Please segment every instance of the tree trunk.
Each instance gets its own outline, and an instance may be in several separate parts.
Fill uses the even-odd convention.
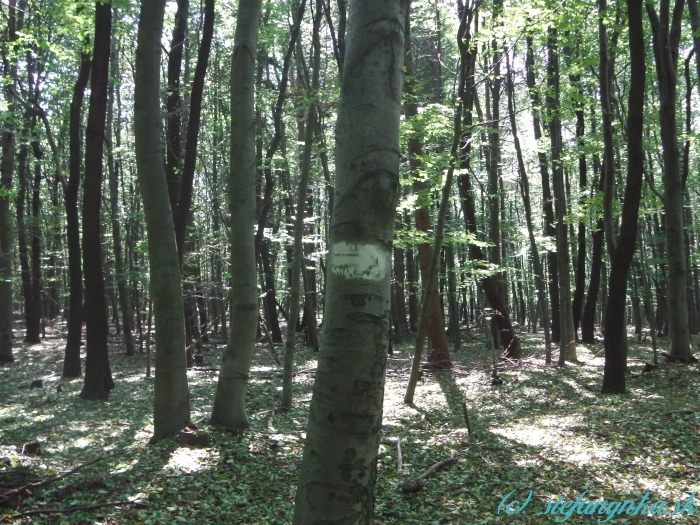
[[[14,276],[13,265],[14,260],[12,230],[12,221],[10,211],[10,202],[15,160],[16,138],[16,125],[11,117],[3,122],[2,138],[1,140],[2,154],[0,170],[0,228],[0,362],[10,362],[14,361],[12,349],[13,330],[13,296],[12,281]],[[21,31],[26,1],[22,0],[9,0],[8,13],[8,41],[13,42],[17,40],[19,31]],[[4,60],[4,77],[8,83],[5,89],[5,99],[8,115],[14,115],[16,107],[15,98],[15,89],[17,82],[17,64]]]
[[[463,208],[466,231],[472,235],[477,235],[475,200],[470,178],[472,170],[470,165],[472,124],[472,111],[475,100],[474,73],[474,62],[476,58],[476,51],[463,46],[460,50],[461,54],[461,59],[465,64],[465,77],[462,81],[466,83],[463,103],[465,121],[462,129],[466,130],[463,134],[460,161],[460,169],[461,173],[458,178],[459,193]],[[495,313],[494,317],[504,349],[502,356],[513,359],[520,359],[520,343],[513,328],[503,299],[498,292],[497,282],[494,277],[484,277],[479,282],[489,306]],[[470,258],[479,264],[486,259],[480,246],[470,242],[469,247]],[[468,35],[464,37],[469,39]]]
[[[613,117],[611,88],[611,61],[608,56],[607,27],[608,21],[603,19],[608,16],[607,9],[607,0],[598,0],[599,8],[599,73],[603,136],[604,142],[602,172],[603,186],[603,215],[605,238],[608,255],[611,260],[616,246],[613,211],[613,201],[615,197],[615,161],[612,123]]]
[[[27,196],[27,189],[29,185],[27,178],[27,168],[28,147],[26,140],[26,129],[30,123],[25,113],[21,144],[17,157],[18,161],[17,171],[18,179],[18,187],[16,201],[16,215],[18,235],[18,251],[24,304],[26,328],[26,336],[24,341],[33,344],[39,343],[38,317],[34,307],[32,284],[32,274],[29,259],[29,251],[27,245],[27,234],[28,226],[25,220],[25,211]],[[36,324],[34,338],[29,336]]]
[[[348,45],[336,127],[336,189],[331,227],[324,332],[295,504],[294,524],[325,523],[373,523],[377,454],[381,425],[384,378],[388,341],[392,244],[396,203],[399,189],[399,127],[404,47],[404,26],[408,1],[352,0],[348,33]]]
[[[454,246],[450,243],[445,246],[446,267],[448,286],[448,301],[450,326],[450,332],[455,351],[459,351],[461,344],[460,322],[458,312],[458,301],[455,264],[454,257]]]
[[[150,288],[155,320],[156,370],[154,389],[154,435],[150,441],[154,442],[180,431],[189,421],[189,396],[186,372],[184,323],[184,313],[179,261],[178,257],[160,141],[162,130],[160,114],[160,74],[161,40],[166,0],[142,0],[139,21],[134,98],[134,120],[136,155],[139,185],[142,195],[148,240],[150,268]]]
[[[68,330],[63,369],[63,377],[79,377],[81,373],[80,348],[83,319],[83,293],[78,196],[81,177],[81,161],[82,157],[81,138],[81,117],[84,92],[90,75],[91,65],[90,55],[82,51],[78,78],[74,87],[70,107],[69,140],[69,179],[64,187],[64,196],[67,222],[66,233],[68,256],[69,290],[69,307]]]
[[[123,332],[123,338],[126,350],[126,355],[131,356],[135,354],[135,349],[132,331],[132,317],[128,294],[122,251],[121,229],[122,217],[121,210],[119,206],[118,183],[118,176],[113,152],[112,131],[114,108],[114,85],[110,83],[108,96],[107,123],[108,166],[110,207],[111,211],[114,258],[116,276],[118,301],[122,316]],[[111,78],[118,78],[118,53],[114,47],[111,58]]]
[[[83,196],[83,259],[85,283],[86,364],[84,384],[80,398],[106,400],[114,386],[109,363],[107,338],[108,334],[108,324],[104,277],[102,266],[101,211],[103,168],[103,159],[107,102],[112,16],[110,3],[98,3],[95,7],[95,33],[93,57],[90,85],[90,103],[87,121],[85,151],[85,180]]]
[[[583,308],[586,279],[586,221],[581,220],[578,225],[578,234],[577,255],[575,279],[575,288],[572,306],[575,334],[577,334],[581,320]],[[575,105],[576,122],[576,134],[579,151],[578,158],[580,195],[583,196],[587,188],[587,167],[585,151],[585,121],[584,106],[574,101]],[[572,80],[578,87],[578,95],[582,100],[584,95],[580,86],[580,75],[576,75]]]
[[[254,228],[256,208],[255,121],[254,93],[256,52],[260,17],[260,0],[240,0],[234,42],[234,48],[231,66],[231,128],[229,189],[230,195],[230,227],[232,248],[238,256],[231,259],[231,312],[230,335],[223,356],[211,420],[212,424],[233,428],[249,428],[249,423],[245,409],[245,403],[248,373],[255,349],[255,338],[258,322],[258,298]]]
[[[551,313],[551,333],[553,342],[560,342],[560,309],[558,292],[559,288],[557,269],[557,252],[548,250],[547,255],[548,278]],[[547,155],[544,150],[538,149],[538,163],[540,170],[541,182],[543,195],[544,231],[547,236],[553,239],[556,235],[556,230],[554,224],[554,215],[553,198],[550,187],[549,173]],[[540,95],[536,85],[534,56],[532,36],[526,38],[527,45],[526,68],[526,80],[533,108],[533,123],[534,137],[538,142],[542,137],[542,128],[539,111],[536,109],[541,107]]]
[[[394,252],[393,257],[394,261],[394,277],[395,285],[394,290],[396,314],[396,321],[394,327],[398,341],[402,341],[409,332],[409,328],[407,316],[405,291],[406,285],[406,281],[404,257],[404,250],[399,248],[394,248]]]
[[[260,253],[263,266],[265,287],[263,300],[265,305],[266,312],[266,316],[273,343],[282,343],[282,338],[277,311],[277,303],[273,260],[269,250],[269,242],[266,240],[262,240]]]
[[[627,131],[627,148],[628,170],[619,239],[611,261],[610,286],[607,304],[604,337],[605,363],[602,392],[607,393],[625,393],[625,376],[627,365],[627,337],[625,311],[627,279],[628,269],[633,257],[637,235],[637,227],[639,207],[642,192],[644,163],[643,138],[645,68],[645,48],[643,26],[642,0],[628,0],[629,40],[631,65],[630,70],[630,85],[636,87],[629,92]]]
[[[418,319],[418,303],[417,288],[416,286],[418,279],[416,266],[414,252],[410,245],[405,251],[406,259],[406,269],[408,284],[408,306],[409,328],[410,332],[414,333],[417,331]],[[412,227],[409,214],[405,215],[405,223],[408,228]]]
[[[287,322],[287,336],[285,348],[283,380],[283,387],[281,405],[282,409],[290,409],[292,401],[292,380],[295,348],[296,344],[295,335],[300,306],[302,272],[304,272],[304,281],[309,287],[310,283],[307,277],[303,240],[307,193],[311,164],[311,156],[316,125],[317,108],[315,99],[319,85],[320,73],[320,42],[319,37],[320,25],[323,13],[321,0],[317,0],[314,16],[312,36],[313,46],[313,58],[312,85],[309,94],[311,101],[308,108],[304,130],[304,146],[301,158],[301,167],[295,211],[293,261],[291,271],[290,302],[289,314]],[[306,316],[307,326],[307,332],[311,332],[315,327],[315,311],[313,320]],[[310,298],[307,293],[304,303],[307,308]]]
[[[177,0],[177,10],[175,16],[167,68],[167,101],[166,108],[167,112],[166,143],[166,164],[165,168],[169,194],[170,205],[174,221],[178,211],[181,183],[181,125],[182,100],[180,90],[180,83],[183,53],[186,45],[187,29],[189,10],[189,0]]]
[[[513,76],[508,57],[506,57],[508,72],[506,85],[507,89],[509,116],[511,128],[518,165],[521,195],[523,200],[525,216],[535,280],[535,286],[537,290],[537,299],[542,326],[544,331],[545,349],[545,364],[551,364],[551,348],[549,318],[549,312],[545,292],[545,278],[535,237],[530,199],[529,182],[521,150],[519,137],[517,132]]]
[[[200,45],[198,52],[197,63],[191,89],[189,113],[186,136],[184,160],[180,181],[179,198],[175,216],[175,232],[179,258],[181,265],[183,259],[186,233],[189,221],[198,146],[199,133],[201,121],[201,113],[204,85],[213,36],[215,11],[215,0],[206,0],[204,4],[204,20]],[[186,13],[180,16],[187,17]],[[187,10],[184,6],[180,9]]]
[[[695,51],[696,65],[696,75],[700,81],[700,13],[699,13],[696,0],[687,0],[688,9],[692,32]],[[700,84],[699,82],[698,87],[700,94]]]
[[[565,361],[577,361],[570,287],[569,251],[567,226],[564,221],[566,213],[566,206],[563,169],[561,158],[561,132],[559,90],[559,66],[557,44],[557,29],[550,26],[548,37],[548,61],[547,70],[548,76],[547,83],[548,89],[546,98],[550,121],[549,125],[552,157],[552,168],[555,204],[556,228],[557,261],[559,288],[560,347],[559,366],[563,366]]]
[[[684,249],[683,211],[682,186],[677,138],[676,107],[676,73],[680,30],[684,3],[680,0],[676,0],[671,21],[669,0],[661,0],[659,17],[652,4],[646,4],[647,10],[652,27],[653,45],[659,88],[660,101],[659,116],[663,153],[664,175],[664,203],[667,258],[668,268],[669,355],[676,359],[687,362],[692,359],[688,321],[687,280],[687,270]]]
[[[444,313],[440,301],[440,297],[436,276],[430,285],[426,279],[433,253],[432,245],[426,241],[418,245],[418,257],[423,291],[429,286],[433,292],[426,299],[430,302],[427,323],[427,334],[429,350],[427,358],[428,364],[436,368],[450,367],[450,359],[445,327]],[[417,230],[424,233],[428,236],[427,232],[432,230],[429,209],[429,181],[421,180],[418,171],[421,165],[422,148],[419,138],[412,136],[408,141],[408,155],[410,168],[413,179],[413,192],[416,196],[419,206],[415,212],[415,225]],[[403,88],[405,93],[404,112],[407,123],[412,124],[412,120],[419,114],[414,89],[412,48],[406,27],[406,55],[405,59],[406,77]]]

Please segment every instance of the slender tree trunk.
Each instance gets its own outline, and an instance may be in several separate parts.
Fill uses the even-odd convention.
[[[687,0],[688,9],[692,32],[695,51],[696,65],[696,72],[698,83],[698,89],[700,95],[700,14],[697,5],[697,0]]]
[[[544,225],[544,233],[553,240],[556,235],[556,230],[554,224],[554,214],[553,197],[551,193],[547,155],[544,150],[538,150],[538,161],[540,172],[543,197]],[[549,291],[552,319],[551,320],[552,341],[558,343],[560,339],[560,308],[558,291],[559,289],[557,267],[557,251],[548,251],[547,256]],[[542,136],[540,114],[537,108],[541,107],[539,92],[536,85],[534,55],[532,37],[527,36],[526,40],[527,44],[526,69],[526,80],[533,108],[533,127],[535,139],[540,142]]]
[[[377,454],[381,426],[390,303],[391,258],[395,211],[399,188],[399,129],[404,43],[404,26],[408,1],[352,0],[348,33],[348,45],[336,127],[336,189],[331,227],[324,332],[296,498],[294,524],[327,523],[373,523]]]
[[[450,243],[445,246],[446,267],[448,286],[448,297],[449,315],[450,323],[449,325],[455,352],[459,350],[461,345],[461,339],[460,324],[458,312],[458,301],[456,277],[456,272],[454,256],[454,246]]]
[[[167,77],[167,98],[166,154],[166,164],[165,168],[168,186],[170,205],[174,220],[177,215],[180,196],[181,180],[181,158],[182,148],[181,144],[182,112],[181,81],[182,59],[186,43],[188,18],[189,14],[189,0],[177,0],[177,9],[174,21],[170,50],[168,54]]]
[[[418,280],[417,272],[414,253],[412,247],[409,246],[405,251],[406,259],[406,269],[408,284],[408,306],[409,330],[413,333],[417,332],[418,318],[418,300],[416,284]],[[406,226],[410,228],[411,224],[409,216],[406,215],[405,220]]]
[[[530,200],[529,181],[523,158],[517,131],[514,92],[513,76],[508,57],[506,57],[508,70],[507,83],[507,90],[510,124],[517,158],[521,193],[523,200],[525,216],[535,280],[535,286],[537,290],[537,300],[544,334],[545,346],[545,364],[551,364],[551,348],[549,318],[549,312],[545,292],[545,278],[534,233],[534,227]]]
[[[602,169],[603,189],[603,214],[605,238],[608,255],[612,259],[616,245],[613,211],[613,201],[615,197],[615,161],[612,122],[614,116],[611,103],[611,82],[610,59],[608,50],[606,18],[608,16],[607,9],[607,0],[598,0],[599,12],[599,66],[600,94],[602,114],[602,123],[604,144]]]
[[[501,174],[500,127],[500,99],[502,83],[501,72],[501,51],[495,38],[491,42],[490,64],[488,66],[492,75],[486,85],[486,94],[485,101],[487,120],[489,162],[487,162],[488,180],[489,228],[489,235],[492,246],[490,250],[490,262],[498,267],[501,266],[503,236],[501,232],[501,195],[499,188]],[[509,304],[508,299],[505,272],[499,271],[493,276],[497,282],[497,290],[505,305]],[[495,27],[502,25],[498,21],[502,7],[502,0],[493,0],[492,21]]]
[[[430,286],[432,293],[426,299],[430,302],[427,323],[427,331],[429,351],[427,361],[430,366],[438,369],[451,366],[448,345],[445,330],[444,314],[440,300],[440,296],[436,276],[431,284],[427,282],[430,263],[433,255],[431,243],[425,242],[418,245],[418,256],[423,290]],[[413,186],[413,192],[420,203],[415,212],[415,225],[417,230],[426,233],[432,230],[429,209],[429,183],[424,180],[419,180],[421,176],[418,172],[421,165],[422,148],[419,138],[412,136],[408,141],[408,155],[411,172],[414,179]],[[410,43],[409,28],[406,26],[406,55],[405,59],[406,77],[404,88],[405,97],[404,110],[406,120],[409,124],[418,114],[418,108],[414,91],[412,47]]]
[[[405,251],[399,248],[394,248],[394,276],[395,285],[394,290],[396,314],[397,319],[394,328],[397,335],[397,340],[401,341],[409,333],[409,329],[406,306],[406,281],[404,257]]]
[[[21,144],[17,157],[18,163],[17,167],[18,185],[16,201],[16,215],[18,235],[18,251],[25,313],[26,333],[24,341],[33,344],[39,343],[38,317],[34,307],[32,284],[32,274],[29,259],[29,250],[27,244],[27,233],[29,228],[25,219],[25,212],[27,197],[27,189],[29,185],[27,171],[28,146],[26,142],[26,129],[30,123],[25,113]],[[36,332],[31,336],[30,332]],[[36,324],[36,330],[33,329]]]
[[[78,196],[81,177],[81,161],[82,157],[81,138],[81,117],[84,92],[90,75],[91,65],[90,55],[82,51],[78,78],[74,87],[70,107],[69,140],[69,179],[64,187],[64,196],[67,222],[66,233],[68,256],[69,290],[69,307],[68,330],[63,369],[63,377],[79,377],[81,373],[80,348],[83,319],[83,293]]]
[[[111,3],[102,4],[98,2],[95,7],[95,35],[90,87],[90,103],[87,122],[85,151],[85,180],[83,196],[83,261],[85,277],[86,364],[84,385],[80,397],[84,399],[95,399],[106,400],[114,386],[109,363],[107,337],[109,332],[102,260],[101,211],[103,168],[103,159],[106,117],[112,18]]]
[[[165,0],[142,0],[139,21],[134,100],[134,116],[136,155],[139,184],[142,196],[147,230],[150,267],[150,289],[155,321],[156,371],[154,390],[154,435],[150,441],[154,442],[180,431],[189,421],[189,396],[186,371],[184,322],[184,312],[179,262],[160,142],[162,127],[160,115],[160,46],[165,8]]]
[[[586,258],[587,254],[586,243],[586,220],[581,220],[578,225],[578,233],[577,254],[575,278],[575,288],[572,305],[575,335],[578,336],[578,331],[582,315],[586,282]],[[581,197],[585,194],[588,185],[587,180],[587,167],[585,149],[585,118],[584,107],[582,103],[574,100],[576,120],[576,135],[578,148],[579,188]],[[577,87],[579,100],[584,99],[580,75],[571,75],[571,80]],[[581,54],[577,52],[577,58]]]
[[[12,184],[15,163],[16,133],[16,125],[12,117],[3,122],[2,139],[2,155],[0,169],[0,230],[0,362],[10,362],[14,361],[12,349],[13,329],[13,296],[12,281],[14,274],[13,268],[14,256],[13,252],[12,223],[10,211],[10,204]],[[25,0],[9,0],[8,11],[8,42],[16,41],[21,30],[26,4]],[[8,83],[5,88],[5,100],[7,107],[7,114],[13,117],[16,109],[15,96],[15,89],[17,82],[17,64],[4,60],[4,76]]]
[[[273,343],[282,343],[282,338],[277,311],[277,305],[275,281],[273,261],[269,248],[269,243],[266,239],[262,241],[260,253],[263,266],[265,287],[264,294],[264,301],[267,314],[266,316],[271,334]]]
[[[627,277],[629,266],[632,261],[636,243],[639,206],[642,191],[644,162],[643,139],[645,69],[645,45],[644,41],[642,0],[627,0],[628,12],[630,57],[631,61],[630,74],[630,85],[636,87],[629,92],[627,131],[627,148],[628,170],[620,233],[611,263],[610,284],[604,334],[605,364],[602,391],[606,393],[625,393],[625,376],[627,365],[627,337],[625,312]]]
[[[471,183],[472,171],[470,161],[471,152],[472,112],[476,99],[474,81],[474,63],[476,59],[476,51],[472,49],[465,43],[460,46],[461,59],[465,66],[465,76],[462,81],[466,84],[462,102],[464,106],[464,130],[461,149],[460,166],[462,173],[458,178],[458,186],[464,214],[466,232],[476,236],[478,234],[477,227],[475,198]],[[513,328],[503,299],[498,292],[497,280],[492,277],[485,277],[479,281],[489,306],[493,311],[497,329],[500,333],[500,338],[504,348],[502,356],[514,359],[520,359],[520,342]],[[470,258],[479,264],[486,259],[482,250],[477,244],[469,243],[469,250]],[[468,33],[461,37],[467,43],[471,37]]]
[[[308,185],[311,166],[311,156],[316,125],[317,108],[315,99],[319,85],[320,75],[320,25],[323,14],[322,1],[316,0],[312,35],[313,45],[313,57],[312,86],[309,94],[312,98],[308,108],[305,126],[304,146],[301,159],[301,169],[295,210],[293,262],[291,272],[290,302],[289,315],[287,321],[287,336],[285,348],[282,397],[280,406],[284,409],[290,409],[292,401],[292,380],[296,340],[295,336],[297,322],[299,317],[302,271],[306,274],[303,238]],[[314,329],[311,325],[315,320],[307,318],[307,331]]]
[[[114,84],[110,83],[108,94],[109,99],[107,113],[107,124],[108,166],[110,207],[111,211],[114,258],[116,276],[118,301],[122,316],[123,332],[123,338],[126,349],[126,355],[133,356],[135,352],[132,330],[132,318],[127,289],[122,250],[121,228],[122,218],[121,210],[119,206],[118,183],[118,176],[113,151],[112,132],[114,109]],[[112,49],[111,60],[111,78],[118,78],[118,53],[116,47]]]
[[[198,146],[199,133],[201,122],[201,113],[204,85],[213,36],[215,11],[215,0],[206,0],[204,4],[204,20],[200,45],[198,52],[197,63],[191,89],[189,113],[187,124],[184,163],[180,180],[179,199],[175,216],[175,232],[180,264],[182,264],[187,228],[189,221]]]
[[[591,344],[595,342],[595,322],[596,306],[598,302],[601,276],[604,235],[604,222],[601,216],[596,222],[595,229],[592,234],[591,265],[589,283],[586,300],[581,321],[581,338],[582,342]],[[600,169],[598,156],[593,155],[593,167],[594,175],[600,172],[600,177],[596,190],[599,195],[603,192],[605,172]],[[591,122],[591,130],[595,134],[595,121],[592,117]]]
[[[248,374],[255,349],[255,338],[258,322],[258,299],[254,227],[256,210],[255,119],[254,89],[256,52],[260,17],[260,0],[240,0],[234,42],[234,48],[231,66],[231,119],[230,174],[229,182],[232,248],[238,256],[231,258],[231,314],[230,335],[223,356],[211,420],[213,424],[231,428],[249,428],[249,423],[245,409],[245,403]]]
[[[561,332],[559,366],[563,366],[565,361],[577,361],[576,349],[571,299],[568,237],[567,226],[564,221],[566,213],[566,204],[562,161],[561,160],[561,132],[559,90],[559,65],[557,45],[557,29],[550,26],[548,37],[548,63],[547,67],[548,79],[547,103],[550,122],[549,126],[552,156],[552,165],[557,236],[556,234],[558,278],[559,282],[560,328]]]
[[[676,74],[680,33],[684,3],[680,0],[676,0],[672,15],[670,11],[669,0],[661,0],[659,17],[652,4],[645,4],[652,27],[653,43],[660,97],[659,117],[663,152],[664,174],[664,205],[666,241],[668,268],[669,354],[672,359],[688,362],[692,360],[688,320],[687,279],[687,269],[683,238],[683,193],[678,150],[676,112]]]
[[[38,141],[32,143],[35,158],[34,171],[34,178],[32,188],[32,202],[31,213],[33,218],[31,231],[31,239],[32,295],[33,307],[36,317],[32,326],[27,328],[27,337],[39,343],[43,325],[45,324],[45,318],[43,304],[42,257],[42,233],[40,224],[41,196],[40,188],[42,179],[41,166],[42,153]]]

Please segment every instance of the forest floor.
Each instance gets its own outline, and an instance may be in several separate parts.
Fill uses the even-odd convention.
[[[410,365],[411,346],[396,344],[388,362],[383,431],[379,454],[375,512],[377,524],[528,524],[613,522],[634,524],[654,522],[700,524],[700,497],[693,515],[622,514],[616,515],[541,514],[557,500],[594,502],[603,497],[609,503],[641,499],[648,491],[647,502],[667,501],[663,509],[670,513],[700,487],[700,367],[665,363],[649,374],[641,374],[644,363],[651,361],[651,349],[631,336],[627,395],[601,396],[602,344],[578,346],[579,364],[570,364],[563,369],[544,365],[541,335],[521,334],[525,359],[517,366],[500,366],[503,383],[492,387],[490,360],[483,332],[470,332],[460,351],[452,354],[455,368],[451,373],[425,374],[418,387],[413,408],[402,404]],[[88,402],[77,398],[83,382],[60,378],[64,340],[57,331],[39,345],[15,344],[15,363],[0,368],[0,498],[7,490],[21,488],[0,512],[0,522],[22,523],[149,524],[290,524],[316,356],[306,348],[297,353],[294,409],[276,414],[282,379],[266,345],[260,345],[251,375],[248,408],[253,430],[233,434],[207,426],[213,402],[221,345],[204,352],[205,365],[188,373],[191,389],[192,420],[213,438],[210,447],[185,448],[170,439],[148,446],[152,425],[152,381],[145,378],[145,355],[126,357],[116,335],[109,351],[116,386],[108,402]],[[431,475],[420,493],[403,494],[402,484],[454,453],[456,461]],[[530,501],[521,513],[506,515],[505,510],[521,506],[532,490]],[[50,480],[98,458],[104,458],[58,480]],[[39,455],[20,448],[23,444],[39,442]],[[397,442],[400,436],[403,466],[397,471]],[[462,402],[467,405],[472,433],[467,432]],[[32,381],[43,379],[43,388],[29,388]]]

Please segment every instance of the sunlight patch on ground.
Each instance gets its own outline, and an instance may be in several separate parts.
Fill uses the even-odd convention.
[[[208,467],[219,457],[218,452],[203,448],[192,448],[182,447],[174,450],[171,455],[169,461],[164,465],[163,470],[170,471],[179,471],[183,473],[193,473]]]
[[[145,376],[144,374],[140,374],[136,375],[137,374],[129,376],[130,375],[123,375],[119,377],[119,381],[122,381],[128,383],[134,383],[143,381]]]
[[[92,444],[93,440],[92,439],[84,438],[78,438],[73,442],[72,446],[75,448],[84,448],[88,447]]]

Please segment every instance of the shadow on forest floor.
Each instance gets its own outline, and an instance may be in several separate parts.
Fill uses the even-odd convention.
[[[698,365],[663,365],[650,374],[640,375],[643,362],[651,360],[650,349],[631,340],[627,395],[606,397],[599,393],[602,371],[601,345],[578,345],[580,363],[561,369],[545,366],[540,336],[522,333],[524,360],[499,372],[504,384],[491,387],[490,370],[491,356],[478,333],[453,356],[453,372],[425,375],[417,388],[414,408],[403,404],[412,346],[396,344],[388,362],[383,438],[379,449],[376,524],[550,524],[565,516],[539,515],[555,499],[575,500],[587,489],[586,500],[624,501],[650,493],[649,501],[667,500],[670,508],[700,486],[700,370]],[[298,351],[294,409],[276,414],[282,380],[267,348],[260,345],[251,376],[248,410],[253,429],[242,433],[225,432],[207,427],[217,376],[216,371],[190,370],[192,420],[212,435],[212,445],[205,448],[181,448],[172,439],[147,447],[152,427],[152,381],[145,379],[145,356],[125,357],[118,341],[109,346],[116,386],[108,402],[86,402],[77,397],[83,382],[60,379],[64,339],[48,338],[42,345],[15,347],[16,363],[0,368],[0,454],[11,462],[0,469],[0,488],[8,478],[6,473],[26,467],[33,479],[45,479],[102,456],[116,454],[24,497],[18,509],[0,509],[0,517],[35,509],[69,509],[117,501],[140,501],[148,507],[123,506],[26,517],[16,523],[164,523],[289,524],[312,386],[316,355],[306,348]],[[432,475],[419,494],[403,494],[400,486],[455,450],[457,462]],[[616,516],[610,522],[631,524],[653,522],[700,524],[700,508],[693,516]],[[520,514],[498,514],[498,505],[510,491],[521,503],[532,490],[531,502]],[[41,456],[20,455],[15,446],[40,441]],[[205,352],[205,368],[218,366],[221,346]],[[396,440],[411,425],[402,441],[403,469],[397,473]],[[573,516],[566,523],[595,523],[601,516]],[[472,434],[468,435],[461,403],[468,405]],[[29,389],[34,379],[43,379],[44,388]]]

